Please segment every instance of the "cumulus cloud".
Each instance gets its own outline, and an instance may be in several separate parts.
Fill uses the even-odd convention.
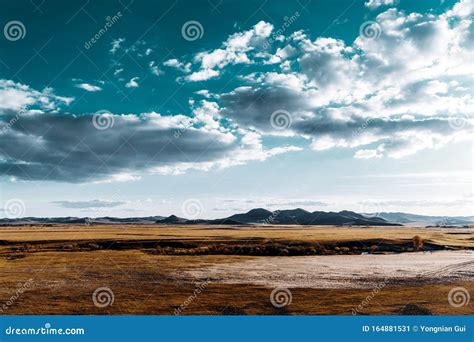
[[[224,68],[229,65],[242,64],[250,64],[253,62],[248,56],[264,45],[265,41],[270,35],[274,25],[261,21],[254,25],[251,30],[236,33],[232,35],[224,42],[220,48],[210,51],[200,52],[194,56],[192,63],[198,66],[199,70],[195,71],[186,77],[185,80],[193,82],[196,81],[203,81],[220,76],[219,70]],[[178,63],[173,61],[174,67]]]
[[[190,82],[203,81],[218,77],[237,64],[249,64],[234,81],[235,86],[224,93],[214,91],[209,87],[198,93],[202,101],[190,100],[190,114],[162,115],[158,113],[110,114],[101,118],[114,122],[107,130],[95,129],[92,114],[72,115],[62,109],[73,99],[55,95],[50,88],[39,91],[12,81],[0,80],[0,164],[0,174],[20,179],[55,180],[74,182],[97,181],[130,181],[147,172],[176,175],[192,170],[206,170],[260,161],[282,153],[301,151],[303,146],[291,146],[292,136],[305,139],[307,148],[319,151],[337,148],[353,149],[354,158],[363,159],[388,157],[401,158],[426,149],[438,149],[448,144],[472,138],[474,103],[472,91],[472,75],[474,71],[474,7],[471,1],[460,1],[444,13],[438,14],[409,13],[391,8],[377,15],[371,27],[376,34],[371,36],[363,32],[351,42],[329,37],[312,37],[308,32],[298,31],[270,39],[274,27],[262,20],[248,30],[232,34],[216,48],[198,53],[188,59],[171,59],[163,63],[165,67],[177,69],[185,74],[179,79]],[[271,148],[264,146],[267,136],[279,136]],[[138,77],[133,77],[125,86],[138,87]],[[21,114],[17,124],[10,124],[20,110],[26,108]],[[112,47],[115,52],[123,41],[119,39]]]
[[[396,4],[398,0],[368,0],[363,4],[367,7],[371,9],[375,9],[380,7],[383,6],[392,6]]]
[[[52,88],[46,88],[42,91],[38,91],[28,86],[10,80],[0,79],[0,111],[9,109],[14,110],[18,110],[23,109],[29,106],[36,106],[44,110],[55,110],[62,104],[68,104],[73,101],[73,97],[64,97],[55,95]]]
[[[179,174],[189,170],[209,170],[213,168],[223,168],[263,160],[275,155],[300,149],[291,146],[287,146],[265,149],[258,134],[245,130],[223,125],[219,107],[214,102],[202,101],[193,105],[192,116],[181,115],[165,116],[155,112],[136,114],[94,114],[72,115],[61,111],[25,110],[20,113],[17,109],[18,105],[7,103],[10,108],[0,110],[0,175],[23,180],[49,180],[79,183],[84,182],[104,182],[127,181],[138,179],[143,173]],[[19,84],[9,83],[14,88],[20,88],[37,97],[27,103],[49,107],[52,101],[58,101],[58,97],[48,93],[51,99],[47,100],[37,92]],[[13,118],[17,118],[14,124],[10,124]]]
[[[170,59],[163,62],[163,65],[177,69],[182,72],[189,73],[191,70],[191,63],[184,63],[177,60],[179,59]]]
[[[94,92],[101,91],[102,89],[101,87],[93,85],[86,83],[81,83],[75,86],[77,86],[77,87],[85,90],[90,92]]]
[[[377,15],[372,28],[376,31],[374,37],[362,32],[351,44],[329,37],[312,38],[305,31],[298,31],[282,39],[273,41],[272,51],[260,52],[260,63],[256,54],[245,63],[254,63],[253,72],[240,77],[241,84],[232,91],[222,94],[207,94],[211,99],[216,97],[223,115],[239,126],[253,129],[263,135],[302,136],[309,140],[311,148],[317,151],[335,148],[353,148],[355,157],[360,159],[388,157],[401,158],[426,149],[437,149],[451,143],[472,138],[471,130],[474,123],[474,100],[472,92],[472,75],[474,71],[474,40],[473,7],[470,1],[462,1],[441,15],[408,13],[393,8]],[[205,62],[201,53],[195,56],[204,68],[219,69],[231,63],[225,58],[216,58],[227,55],[218,49],[204,55],[210,59]],[[288,113],[286,127],[275,129],[274,115],[277,111]],[[265,64],[286,63],[282,71],[268,70]]]

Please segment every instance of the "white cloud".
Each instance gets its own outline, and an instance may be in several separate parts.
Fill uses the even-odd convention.
[[[256,58],[249,61],[257,71],[262,65],[285,60],[281,72],[264,70],[240,75],[241,84],[231,92],[224,94],[208,94],[212,98],[216,98],[225,117],[241,127],[252,127],[265,135],[283,134],[303,136],[311,142],[311,147],[316,151],[334,148],[360,148],[355,153],[356,158],[404,157],[426,149],[438,149],[448,144],[472,138],[470,131],[474,123],[474,97],[471,90],[474,71],[473,6],[467,1],[462,1],[446,12],[439,15],[430,14],[406,13],[393,8],[377,15],[373,28],[379,30],[375,38],[360,36],[351,44],[329,37],[319,37],[313,40],[303,31],[296,32],[280,41],[274,41],[270,48],[276,53],[245,54]],[[271,123],[271,114],[280,109],[290,113],[292,122],[286,130],[276,132]],[[218,49],[206,54],[209,59],[204,63],[204,59],[197,55],[197,59],[214,70],[226,66],[224,49]],[[246,45],[240,42],[234,44],[241,47]],[[290,46],[289,53],[281,53]]]
[[[194,82],[195,81],[204,81],[219,76],[219,72],[215,70],[211,69],[202,69],[202,70],[194,72],[191,74],[185,77],[186,80]]]
[[[139,77],[135,77],[131,78],[129,82],[126,83],[125,87],[130,88],[134,88],[139,87],[139,85],[137,81],[139,80]]]
[[[73,101],[73,97],[63,97],[54,94],[52,88],[46,88],[42,91],[35,90],[26,85],[9,80],[0,79],[0,112],[7,110],[19,110],[23,108],[36,106],[42,110],[55,110],[62,104],[68,105]]]
[[[153,75],[158,76],[164,73],[158,68],[158,67],[153,60],[149,64],[150,69]]]
[[[117,38],[119,39],[114,39],[111,44],[112,46],[110,50],[111,55],[112,54],[115,54],[116,51],[121,48],[121,44],[126,40],[123,38]]]
[[[188,73],[191,71],[191,63],[187,63],[185,64],[181,62],[180,62],[176,59],[169,59],[163,63],[163,65],[175,68],[183,72]]]
[[[91,92],[101,91],[102,89],[101,87],[93,85],[86,83],[81,83],[76,85],[77,87],[85,90]]]
[[[274,26],[261,20],[248,31],[239,32],[229,36],[227,40],[222,45],[222,47],[211,51],[207,51],[196,54],[193,60],[193,64],[199,66],[199,70],[195,71],[184,79],[191,82],[198,81],[202,81],[217,77],[221,73],[217,70],[222,69],[228,65],[241,64],[251,64],[252,62],[248,55],[257,48],[262,47],[265,41],[270,35]],[[175,66],[178,62],[173,60]]]
[[[371,9],[375,9],[380,7],[383,6],[391,6],[396,4],[398,0],[368,0],[363,4],[367,7]]]

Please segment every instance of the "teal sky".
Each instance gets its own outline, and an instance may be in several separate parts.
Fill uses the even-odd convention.
[[[0,51],[0,199],[0,217],[15,216],[8,203],[21,202],[21,216],[137,216],[174,214],[187,217],[220,217],[256,207],[274,209],[301,207],[310,210],[399,211],[438,215],[472,215],[472,132],[474,100],[472,75],[474,71],[474,6],[471,1],[363,0],[351,1],[215,1],[106,1],[102,2],[21,0],[2,4]],[[7,28],[12,25],[20,31],[20,38]]]

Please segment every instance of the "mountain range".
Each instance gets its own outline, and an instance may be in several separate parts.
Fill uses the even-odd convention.
[[[111,217],[98,217],[94,218],[84,217],[67,217],[41,218],[29,217],[14,219],[0,219],[0,225],[49,224],[83,224],[87,225],[96,224],[199,224],[222,225],[237,225],[241,224],[260,225],[266,224],[271,225],[333,225],[384,226],[399,226],[407,224],[447,226],[462,226],[474,223],[474,217],[470,216],[462,217],[428,216],[411,214],[399,212],[385,212],[374,214],[362,214],[350,211],[331,212],[317,211],[312,212],[299,208],[295,209],[270,211],[262,208],[257,208],[244,213],[236,214],[225,218],[215,219],[187,219],[173,215],[166,217],[158,216],[123,218]]]

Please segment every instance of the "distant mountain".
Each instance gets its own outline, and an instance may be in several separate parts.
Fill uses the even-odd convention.
[[[45,218],[25,217],[27,218],[9,219],[5,218],[0,220],[0,225],[6,225],[13,224],[11,225],[34,224],[102,224],[154,224],[158,220],[163,219],[163,216],[151,216],[149,217],[136,217],[128,218],[106,217],[88,218],[90,217],[65,217]]]
[[[257,208],[244,213],[236,214],[225,218],[208,220],[204,219],[187,219],[173,215],[166,217],[158,216],[123,218],[111,217],[99,217],[95,218],[79,217],[37,218],[30,217],[15,219],[0,219],[0,225],[67,224],[151,224],[190,224],[225,225],[260,225],[264,224],[275,225],[332,225],[381,226],[398,226],[406,224],[453,226],[458,226],[474,224],[474,217],[451,217],[418,215],[398,212],[384,212],[376,214],[361,214],[350,211],[330,212],[318,211],[310,212],[300,208],[289,210],[281,210],[271,211],[261,208]]]
[[[383,212],[376,215],[390,222],[396,222],[404,224],[415,223],[419,223],[425,225],[438,225],[442,226],[455,225],[463,225],[474,224],[474,216],[457,216],[453,217],[443,216],[432,216],[411,214],[400,212]]]
[[[300,208],[291,210],[277,210],[272,212],[261,208],[253,209],[246,213],[233,215],[227,218],[227,220],[237,221],[243,224],[264,224],[307,225],[399,225],[388,221],[379,217],[367,217],[357,213],[349,211],[333,212],[326,212],[320,211],[310,212]]]

